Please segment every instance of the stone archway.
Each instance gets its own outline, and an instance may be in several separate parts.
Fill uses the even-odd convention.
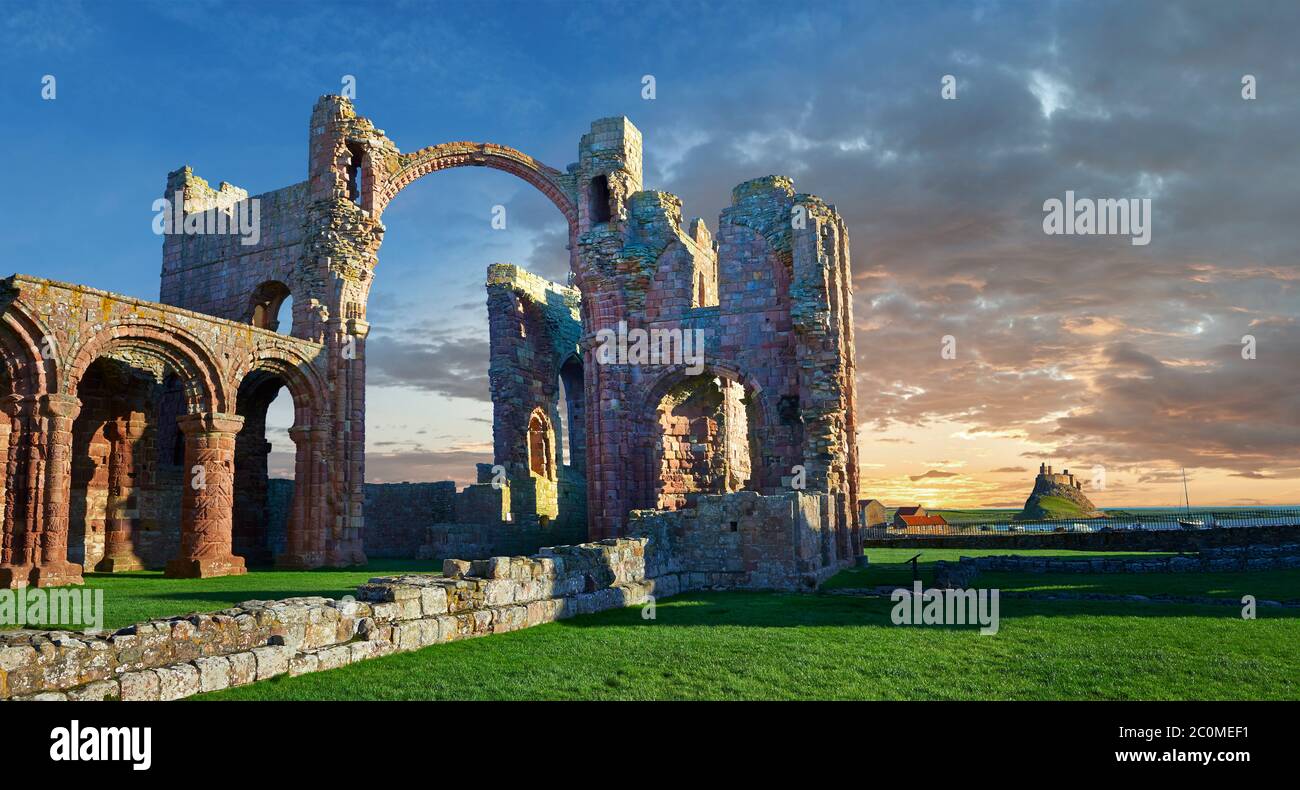
[[[312,361],[278,348],[264,348],[248,359],[232,377],[238,414],[245,419],[245,428],[236,439],[235,470],[237,485],[233,528],[238,542],[264,552],[257,560],[269,559],[266,524],[250,522],[251,515],[261,512],[263,520],[268,517],[266,453],[270,450],[265,437],[266,409],[282,387],[288,391],[294,405],[294,419],[288,433],[295,446],[293,492],[287,509],[283,550],[274,552],[274,562],[278,567],[311,568],[327,564],[361,564],[365,562],[358,535],[350,540],[333,530],[324,517],[328,492],[328,428],[330,420],[326,387]]]

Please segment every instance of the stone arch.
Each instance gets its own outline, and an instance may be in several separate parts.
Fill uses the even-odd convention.
[[[0,322],[0,347],[3,351],[3,362],[7,383],[11,391],[0,393],[4,395],[12,394],[25,396],[57,391],[59,375],[57,357],[59,349],[52,345],[50,355],[43,354],[44,338],[53,338],[53,335],[37,317],[31,315],[15,303],[7,306]]]
[[[255,288],[249,296],[244,315],[244,321],[256,327],[279,332],[278,317],[282,304],[292,296],[291,289],[284,283],[278,280],[267,280]]]
[[[180,375],[185,383],[185,401],[189,413],[224,413],[234,405],[215,354],[201,338],[184,328],[147,319],[136,319],[111,323],[81,344],[71,355],[61,392],[75,397],[78,383],[91,363],[103,356],[117,352],[135,352],[167,364]]]
[[[528,456],[528,470],[532,474],[552,480],[556,479],[555,437],[552,423],[544,408],[538,407],[530,412],[526,431]]]
[[[374,213],[377,218],[386,206],[401,190],[421,177],[430,173],[455,167],[472,166],[488,167],[510,173],[529,183],[547,196],[573,226],[577,224],[577,207],[564,182],[564,174],[515,149],[491,143],[451,142],[424,148],[399,156],[395,171],[380,179]]]
[[[743,490],[761,490],[769,481],[764,479],[767,464],[763,463],[765,426],[772,424],[771,406],[760,384],[734,365],[723,362],[711,362],[701,371],[693,375],[679,367],[667,369],[650,378],[643,390],[644,394],[636,404],[632,419],[639,447],[629,461],[642,467],[634,476],[640,483],[634,497],[638,507],[660,508],[661,458],[663,434],[659,422],[659,410],[666,398],[675,390],[694,381],[706,381],[715,378],[741,386],[741,396],[746,400],[745,457],[749,465],[749,473]]]
[[[329,424],[325,383],[311,361],[294,349],[262,345],[247,356],[231,378],[231,391],[235,392],[235,410],[244,420],[244,429],[236,436],[234,473],[236,482],[232,518],[232,544],[235,551],[255,564],[272,561],[285,567],[315,567],[325,562],[326,540],[321,504],[325,492],[323,468]],[[288,391],[294,406],[294,421],[288,432],[294,444],[294,487],[283,529],[283,550],[272,551],[273,542],[278,550],[280,540],[270,533],[270,485],[267,467],[266,410],[282,386]]]
[[[487,167],[509,173],[529,183],[549,199],[562,213],[568,225],[571,269],[576,270],[577,259],[578,209],[567,175],[513,148],[492,143],[449,142],[420,149],[397,157],[389,163],[389,173],[377,175],[372,212],[377,220],[390,201],[404,188],[424,176],[437,171],[458,167]],[[377,172],[384,168],[373,168]]]
[[[310,359],[292,349],[263,345],[256,348],[242,360],[230,377],[229,391],[237,393],[246,382],[249,376],[264,375],[278,376],[284,383],[294,401],[295,409],[295,427],[308,428],[320,420],[320,411],[327,402],[325,381]]]

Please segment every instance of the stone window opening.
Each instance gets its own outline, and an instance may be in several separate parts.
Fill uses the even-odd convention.
[[[530,417],[528,428],[528,440],[529,469],[532,474],[554,480],[554,471],[552,464],[551,445],[552,441],[550,424],[539,408]]]
[[[255,327],[279,332],[281,325],[285,326],[284,334],[292,334],[293,323],[292,296],[290,290],[284,283],[277,281],[267,281],[256,288],[251,298],[251,306],[249,322]]]
[[[365,152],[363,147],[360,143],[350,142],[346,145],[349,153],[349,162],[347,170],[348,199],[358,205],[362,205],[362,196],[364,184],[362,165]]]
[[[743,490],[757,490],[756,467],[753,455],[760,445],[753,433],[756,425],[752,396],[740,382],[717,376],[688,376],[664,393],[658,405],[654,467],[655,473],[653,506],[660,509],[676,510],[695,506],[700,495],[732,493]]]
[[[592,224],[608,223],[611,219],[610,194],[608,179],[607,175],[598,175],[591,180],[590,191],[590,212]]]

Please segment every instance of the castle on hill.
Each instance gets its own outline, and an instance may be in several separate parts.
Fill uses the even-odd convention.
[[[1021,512],[1015,518],[1019,520],[1048,520],[1078,518],[1095,518],[1104,516],[1082,491],[1082,484],[1067,468],[1057,474],[1049,464],[1041,463],[1034,487]]]
[[[1035,483],[1035,487],[1052,485],[1072,488],[1077,491],[1082,491],[1082,485],[1068,469],[1064,469],[1061,473],[1053,473],[1052,467],[1042,462]]]

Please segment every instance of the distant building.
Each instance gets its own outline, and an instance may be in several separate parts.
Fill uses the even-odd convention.
[[[941,516],[928,514],[922,506],[904,506],[896,509],[891,526],[900,529],[936,526],[947,526],[948,522]]]
[[[859,508],[860,524],[866,528],[881,528],[887,526],[889,522],[885,506],[878,499],[868,499],[859,501]]]
[[[1046,484],[1062,486],[1068,488],[1072,488],[1077,491],[1082,491],[1081,481],[1077,480],[1075,476],[1070,473],[1068,469],[1064,469],[1062,473],[1054,473],[1051,466],[1041,462],[1039,473],[1036,479],[1036,484]]]

